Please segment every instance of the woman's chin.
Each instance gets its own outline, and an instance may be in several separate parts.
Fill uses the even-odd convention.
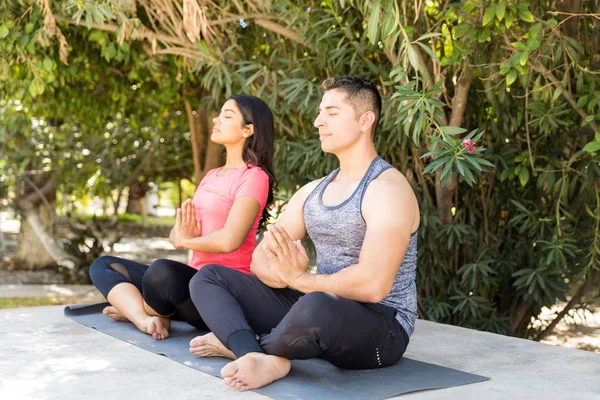
[[[212,133],[210,137],[210,140],[214,143],[219,144],[223,144],[223,138],[218,134]]]

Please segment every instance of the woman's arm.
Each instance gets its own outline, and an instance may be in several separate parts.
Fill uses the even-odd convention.
[[[224,227],[205,236],[177,238],[177,244],[184,248],[207,253],[228,253],[236,250],[240,247],[250,231],[260,211],[260,205],[258,200],[250,196],[244,196],[235,200],[226,220]],[[195,220],[195,211],[193,217]],[[193,205],[188,206],[193,208]]]
[[[170,243],[174,246],[175,249],[183,249],[183,247],[177,245],[176,230],[177,226],[174,226],[171,230],[169,236]]]

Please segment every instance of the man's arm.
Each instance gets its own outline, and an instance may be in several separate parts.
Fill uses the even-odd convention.
[[[277,224],[285,229],[293,240],[303,240],[307,234],[303,214],[303,206],[306,199],[318,184],[321,179],[307,184],[294,194],[286,206],[286,208]],[[288,286],[276,279],[272,272],[270,264],[265,254],[261,241],[254,251],[252,256],[251,271],[256,276],[264,283],[273,288],[281,288]]]
[[[367,228],[358,263],[331,275],[321,274],[302,274],[289,286],[304,293],[317,291],[330,293],[361,302],[377,303],[385,298],[391,290],[397,273],[408,247],[411,233],[418,228],[419,218],[418,204],[412,189],[404,177],[397,170],[390,170],[385,172],[376,180],[371,183],[363,201],[363,216],[366,222]]]

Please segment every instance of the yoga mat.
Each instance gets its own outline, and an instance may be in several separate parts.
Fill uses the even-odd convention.
[[[301,360],[294,360],[289,376],[255,391],[273,399],[322,399],[333,400],[384,399],[406,393],[431,389],[439,389],[484,381],[490,378],[445,367],[406,358],[402,358],[399,362],[388,368],[369,370],[346,370],[340,369],[321,359]],[[220,377],[220,369],[230,361],[223,358],[199,358],[189,353],[189,343],[192,338],[205,333],[181,321],[172,321],[170,336],[166,340],[156,341],[149,335],[141,333],[133,324],[114,321],[102,314],[102,310],[108,303],[96,304],[67,306],[64,311],[66,317],[82,324],[149,351],[166,356],[175,361],[213,376]]]

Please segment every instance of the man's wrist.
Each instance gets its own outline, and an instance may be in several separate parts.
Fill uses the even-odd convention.
[[[303,271],[296,275],[296,276],[293,280],[293,281],[288,283],[289,286],[299,291],[301,286],[302,288],[302,283],[305,282],[308,271]]]

